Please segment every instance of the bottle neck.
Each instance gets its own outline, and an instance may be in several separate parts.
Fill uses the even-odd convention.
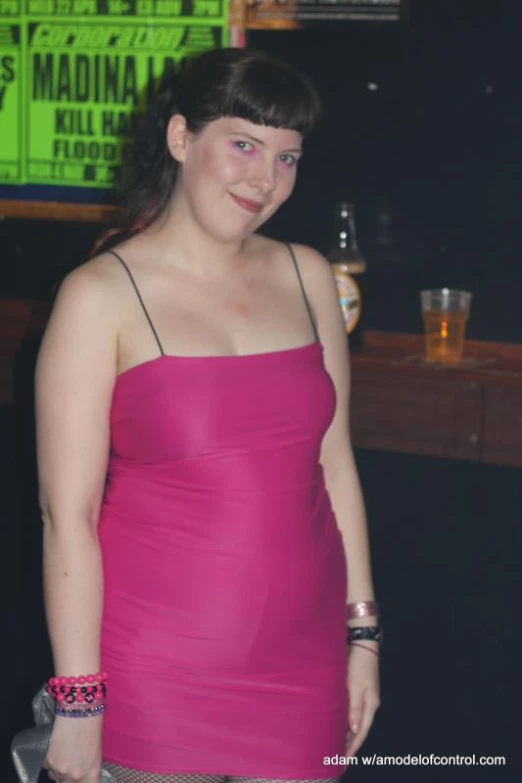
[[[346,266],[348,272],[356,274],[366,271],[366,262],[359,248],[357,240],[353,207],[352,205],[341,203],[336,208],[333,237],[331,249],[328,255],[329,260],[333,264]]]

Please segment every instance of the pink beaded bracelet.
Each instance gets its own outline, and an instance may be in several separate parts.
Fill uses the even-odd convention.
[[[57,703],[61,702],[74,703],[101,701],[105,700],[107,692],[107,686],[105,682],[89,685],[47,685],[47,692]]]
[[[107,683],[108,681],[108,673],[102,670],[101,672],[94,674],[66,677],[62,676],[49,678],[48,683],[50,686],[67,685],[77,685]]]

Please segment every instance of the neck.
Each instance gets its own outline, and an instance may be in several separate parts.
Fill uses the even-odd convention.
[[[197,220],[189,204],[182,195],[174,195],[165,214],[148,229],[144,232],[149,240],[154,242],[155,247],[154,252],[158,261],[166,266],[173,266],[198,278],[209,280],[223,278],[244,268],[244,258],[243,251],[248,237],[228,243],[222,242],[205,232]]]

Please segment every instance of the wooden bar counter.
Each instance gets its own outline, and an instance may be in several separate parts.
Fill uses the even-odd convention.
[[[423,335],[376,332],[365,333],[365,348],[360,352],[352,354],[352,385],[351,426],[353,441],[356,447],[472,461],[501,465],[522,466],[522,345],[466,340],[463,363],[454,368],[443,368],[423,363]],[[0,405],[13,404],[15,362],[22,341],[30,333],[36,334],[44,328],[50,309],[48,302],[0,299]]]
[[[522,345],[466,340],[462,364],[452,369],[427,364],[423,362],[424,337],[419,335],[377,332],[366,332],[364,351],[352,355],[352,387],[351,424],[353,441],[356,447],[483,462],[492,464],[522,466]]]

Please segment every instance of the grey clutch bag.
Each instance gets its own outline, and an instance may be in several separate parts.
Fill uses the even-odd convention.
[[[11,754],[15,768],[21,783],[38,783],[38,781],[47,752],[55,714],[55,703],[53,699],[46,691],[45,683],[32,700],[32,707],[35,724],[33,728],[26,729],[16,734],[11,743]],[[100,783],[114,783],[114,778],[108,770],[102,767],[100,778]]]

